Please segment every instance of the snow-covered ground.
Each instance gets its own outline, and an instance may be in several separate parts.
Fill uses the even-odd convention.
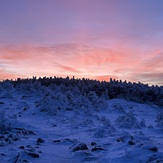
[[[15,88],[9,86],[9,89],[5,89],[1,88],[0,95],[0,163],[18,163],[22,162],[39,163],[76,163],[80,162],[97,163],[142,163],[149,162],[154,163],[159,162],[163,162],[163,109],[155,105],[150,105],[131,102],[121,99],[99,99],[92,93],[85,98],[77,93],[73,95],[69,92],[65,94],[57,94],[58,89],[54,92],[49,90],[38,91],[31,92],[26,90],[23,93],[23,89]]]

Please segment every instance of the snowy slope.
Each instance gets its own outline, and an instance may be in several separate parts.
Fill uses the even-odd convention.
[[[92,91],[88,96],[81,96],[77,91],[75,95],[71,91],[66,94],[56,88],[52,89],[48,88],[36,88],[37,91],[26,90],[23,88],[14,88],[9,86],[8,89],[1,88],[0,95],[0,163],[18,163],[22,162],[39,163],[76,163],[80,162],[99,163],[126,163],[163,162],[163,117],[162,108],[155,105],[150,105],[131,102],[121,99],[112,99],[112,100],[96,97]]]

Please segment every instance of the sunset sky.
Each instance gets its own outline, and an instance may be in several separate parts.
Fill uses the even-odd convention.
[[[109,80],[110,77],[123,80],[147,83],[151,85],[163,85],[163,0],[0,0],[0,80],[7,79],[14,79],[18,77],[47,76],[70,76],[91,78],[101,80]]]

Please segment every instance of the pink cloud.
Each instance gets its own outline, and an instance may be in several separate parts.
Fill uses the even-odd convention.
[[[24,76],[28,77],[35,76],[57,76],[58,73],[61,76],[71,76],[75,75],[77,77],[89,77],[94,79],[103,80],[109,80],[110,77],[118,79],[137,81],[142,77],[142,79],[145,83],[145,79],[149,80],[151,76],[151,81],[158,79],[159,74],[163,72],[162,64],[163,66],[163,56],[161,51],[153,52],[152,51],[150,55],[141,53],[135,54],[139,51],[133,51],[133,49],[125,49],[121,48],[117,50],[113,49],[105,48],[93,47],[76,44],[59,44],[61,45],[49,46],[44,45],[42,46],[31,46],[27,45],[15,47],[0,47],[0,59],[3,64],[4,62],[6,66],[10,71],[14,70],[15,74],[11,74],[4,71],[0,76],[1,80],[9,77],[14,78],[17,76]],[[141,75],[145,73],[148,74],[156,74],[157,78],[154,78],[154,75]]]
[[[23,77],[24,76],[20,76],[17,74],[10,72],[3,68],[0,68],[0,82],[1,80],[10,79],[15,79],[19,77]]]

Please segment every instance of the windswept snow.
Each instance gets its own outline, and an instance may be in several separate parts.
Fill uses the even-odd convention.
[[[121,99],[108,99],[104,96],[98,97],[94,91],[92,91],[84,95],[75,87],[73,91],[69,88],[69,92],[61,86],[52,85],[47,87],[35,83],[31,85],[21,85],[14,87],[10,84],[6,86],[2,85],[0,93],[0,163],[21,163],[25,162],[34,163],[76,163],[80,162],[97,163],[142,163],[149,162],[154,163],[159,162],[163,162],[163,115],[162,108],[155,105],[150,105],[131,102]]]

